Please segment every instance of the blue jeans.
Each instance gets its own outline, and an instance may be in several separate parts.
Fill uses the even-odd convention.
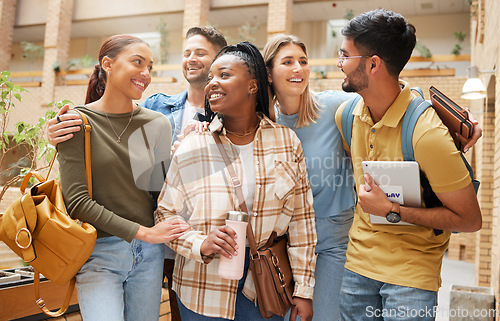
[[[350,208],[337,215],[324,218],[316,218],[315,220],[317,235],[317,243],[316,250],[317,258],[315,272],[315,281],[313,305],[313,321],[326,321],[324,320],[338,321],[340,317],[339,304],[339,297],[346,258],[346,251],[349,238],[348,233],[353,221],[354,209]],[[285,318],[288,320],[290,312]],[[296,320],[300,320],[299,316]]]
[[[402,286],[385,283],[374,280],[345,269],[341,291],[340,304],[341,316],[341,320],[346,321],[384,320],[411,321],[417,320],[422,321],[430,321],[435,320],[434,310],[437,305],[437,292]]]
[[[120,238],[114,237],[98,238],[95,247],[91,256],[76,275],[76,284],[79,304],[83,320],[88,321],[121,321],[125,320],[158,321],[161,295],[163,260],[164,251],[162,244],[151,244],[135,239],[130,243]]]
[[[260,312],[259,307],[254,305],[252,301],[245,297],[242,291],[248,271],[249,261],[249,249],[247,246],[245,256],[245,263],[244,274],[238,283],[237,296],[235,306],[235,316],[234,320],[241,321],[263,321],[267,320],[276,321],[284,321],[283,317],[275,315],[269,319],[263,318]],[[215,317],[209,317],[193,312],[183,305],[179,298],[177,298],[182,321],[227,321],[227,319]]]

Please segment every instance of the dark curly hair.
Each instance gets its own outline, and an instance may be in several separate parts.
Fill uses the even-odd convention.
[[[401,15],[385,9],[378,9],[372,11],[366,12],[355,17],[342,29],[342,34],[348,39],[352,39],[355,45],[361,52],[361,54],[369,56],[376,55],[380,57],[386,64],[388,72],[397,77],[408,61],[416,44],[415,27],[411,24]]]

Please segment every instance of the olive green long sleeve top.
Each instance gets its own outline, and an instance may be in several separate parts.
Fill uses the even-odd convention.
[[[153,213],[156,200],[152,196],[161,190],[169,163],[171,140],[171,128],[168,120],[163,114],[138,106],[132,113],[118,114],[106,114],[88,107],[82,106],[77,109],[86,115],[92,128],[91,135],[91,158],[93,198],[89,197],[85,174],[84,143],[84,133],[83,129],[75,133],[73,138],[57,145],[61,183],[65,204],[69,213],[72,217],[91,224],[97,229],[98,237],[117,236],[129,242],[133,239],[140,225],[150,227],[154,225]],[[118,137],[123,132],[118,143]]]

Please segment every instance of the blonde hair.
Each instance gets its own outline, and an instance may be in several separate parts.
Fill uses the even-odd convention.
[[[304,52],[307,56],[306,46],[299,38],[293,35],[278,34],[267,42],[264,48],[264,60],[269,73],[272,71],[275,58],[282,46],[290,44],[298,45]],[[299,108],[299,115],[296,126],[299,127],[307,127],[311,123],[315,123],[317,118],[319,117],[319,113],[320,107],[313,94],[311,94],[309,82],[301,96]],[[272,84],[270,84],[270,89],[273,105],[277,100]]]

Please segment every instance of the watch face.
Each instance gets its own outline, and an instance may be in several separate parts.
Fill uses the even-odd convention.
[[[396,223],[400,222],[401,218],[399,214],[394,212],[389,212],[386,217],[387,221],[391,223]]]

